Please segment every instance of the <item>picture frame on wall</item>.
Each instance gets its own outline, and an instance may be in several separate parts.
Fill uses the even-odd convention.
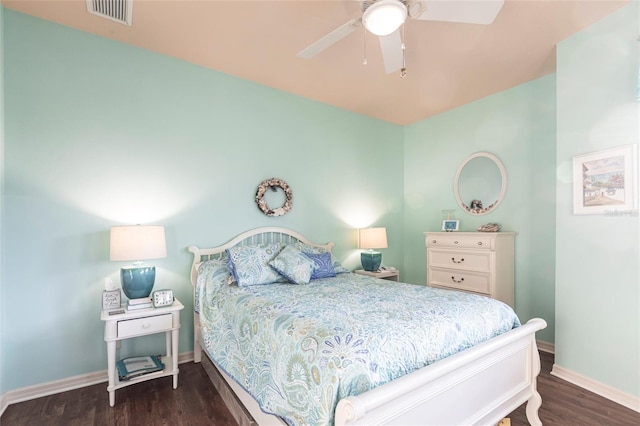
[[[443,220],[442,225],[442,230],[447,232],[451,232],[458,231],[459,227],[459,221],[457,220]]]
[[[599,214],[632,214],[637,210],[638,196],[637,145],[630,145],[586,154],[573,156],[573,211],[576,215]]]

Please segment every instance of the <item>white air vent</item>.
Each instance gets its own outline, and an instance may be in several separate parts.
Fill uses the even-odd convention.
[[[86,0],[88,12],[95,15],[99,16],[130,26],[132,21],[131,14],[132,16],[132,8],[133,0]]]

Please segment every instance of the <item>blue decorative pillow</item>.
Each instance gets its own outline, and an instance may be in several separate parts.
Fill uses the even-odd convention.
[[[335,257],[332,253],[323,248],[310,246],[306,244],[301,242],[296,242],[295,247],[299,249],[306,254],[315,254],[328,253],[330,254],[333,267],[336,274],[342,273],[346,273],[351,272],[350,270],[342,266],[342,265]]]
[[[290,281],[296,284],[308,284],[311,278],[313,270],[315,266],[315,262],[294,246],[288,245],[268,264],[271,266]]]
[[[311,279],[313,279],[333,277],[337,276],[331,259],[331,254],[327,252],[315,254],[316,253],[303,253],[315,263],[315,267],[311,274]]]
[[[196,283],[194,308],[197,313],[200,313],[201,305],[205,300],[210,303],[212,299],[221,287],[229,283],[231,276],[231,272],[228,266],[228,260],[225,255],[224,257],[203,262],[198,267]]]
[[[280,244],[264,244],[262,245],[254,245],[238,246],[225,250],[229,259],[229,267],[238,286],[245,286],[269,284],[277,282],[286,282],[286,278],[281,275],[268,264],[277,256],[282,247]]]

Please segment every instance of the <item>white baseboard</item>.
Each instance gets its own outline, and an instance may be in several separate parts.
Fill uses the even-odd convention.
[[[29,386],[9,391],[4,394],[0,395],[0,416],[4,413],[5,409],[11,404],[17,403],[71,390],[93,385],[98,383],[107,382],[107,370],[103,370],[97,372],[80,375],[36,385]],[[179,354],[178,360],[179,364],[193,361],[193,352]]]
[[[0,416],[2,415],[8,406],[7,397],[6,399],[6,394],[2,394],[1,396],[0,394]]]
[[[612,401],[638,412],[640,412],[640,398],[624,392],[605,384],[599,382],[554,364],[551,373],[551,375],[555,376],[601,396]]]
[[[553,354],[555,354],[555,345],[551,343],[546,342],[537,340],[536,342],[539,350],[545,352]]]

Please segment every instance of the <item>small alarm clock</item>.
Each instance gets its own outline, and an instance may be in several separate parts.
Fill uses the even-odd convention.
[[[169,289],[165,289],[163,290],[158,290],[153,292],[152,297],[153,306],[156,308],[169,306],[174,303],[174,295],[173,290]]]

